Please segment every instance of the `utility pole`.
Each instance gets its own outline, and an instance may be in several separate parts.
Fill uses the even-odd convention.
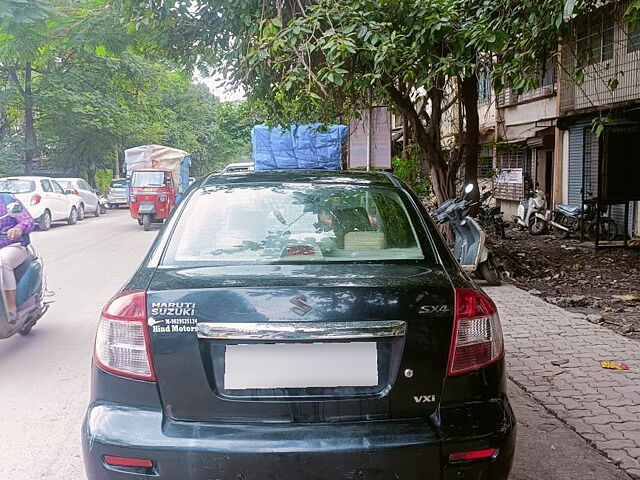
[[[120,178],[120,174],[119,155],[119,145],[116,144],[115,149],[114,161],[113,166],[113,177],[117,179]]]

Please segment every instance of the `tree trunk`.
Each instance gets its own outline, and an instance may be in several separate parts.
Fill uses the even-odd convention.
[[[95,162],[90,162],[87,169],[87,180],[91,187],[96,188],[96,181],[95,177],[96,171],[96,166]]]
[[[413,134],[416,143],[423,153],[423,170],[430,172],[433,189],[437,202],[441,203],[447,199],[454,198],[456,194],[455,183],[457,172],[450,170],[450,165],[445,161],[440,138],[442,114],[442,101],[444,78],[440,84],[429,91],[429,100],[431,104],[431,115],[423,122],[408,94],[404,95],[391,84],[386,87],[394,104],[408,121],[408,125]]]
[[[32,67],[31,62],[26,62],[25,67],[24,105],[25,117],[25,168],[25,175],[32,175],[33,171],[33,160],[35,155],[36,145],[36,139],[34,123],[33,108],[32,77]]]
[[[480,197],[477,180],[479,148],[478,149],[479,137],[479,121],[477,100],[478,96],[478,86],[477,77],[475,72],[469,76],[462,79],[462,98],[466,123],[464,138],[465,186],[470,183],[474,185],[474,189],[469,198],[477,201]]]

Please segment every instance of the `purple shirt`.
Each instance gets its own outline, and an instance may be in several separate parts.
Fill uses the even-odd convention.
[[[11,202],[16,202],[23,206],[23,211],[19,216],[15,217],[7,216],[0,219],[0,232],[5,232],[16,226],[21,226],[23,234],[28,234],[33,231],[35,225],[34,220],[28,211],[17,198],[11,196]],[[0,238],[0,249],[8,245],[23,242],[22,238],[11,240],[4,236]],[[6,204],[5,206],[4,197],[8,194],[0,195],[0,217],[2,217],[7,214]]]

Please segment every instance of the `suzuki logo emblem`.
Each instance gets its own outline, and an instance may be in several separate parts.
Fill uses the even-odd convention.
[[[307,297],[301,294],[291,299],[290,302],[294,305],[290,310],[301,316],[303,316],[313,309],[312,307],[306,303],[307,301]]]

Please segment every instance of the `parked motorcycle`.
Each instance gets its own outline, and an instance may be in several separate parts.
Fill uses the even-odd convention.
[[[597,233],[600,239],[607,240],[614,240],[618,235],[618,227],[615,221],[607,215],[607,205],[599,204],[597,198],[592,198],[584,201],[583,207],[572,205],[557,205],[553,213],[553,219],[550,223],[553,227],[555,236],[563,240],[569,238],[571,234],[578,234],[583,228],[587,239],[594,240]],[[598,208],[600,211],[600,218],[598,221]]]
[[[505,239],[505,224],[502,213],[500,210],[500,206],[496,205],[489,205],[489,200],[493,194],[493,191],[485,191],[480,198],[480,204],[477,217],[481,225],[485,231],[492,229],[501,239]]]
[[[11,322],[6,311],[6,301],[4,297],[4,288],[0,275],[0,288],[2,304],[0,308],[0,339],[11,337],[15,334],[27,335],[36,323],[47,311],[48,305],[44,300],[46,288],[42,261],[29,241],[28,235],[24,235],[22,242],[27,247],[28,257],[24,262],[14,269],[17,285],[16,291],[17,317]],[[21,214],[23,208],[21,204],[14,202],[7,205],[7,214],[0,218],[4,218],[8,216],[16,217]],[[1,232],[0,237],[6,237],[6,232]]]
[[[515,225],[522,229],[528,229],[532,235],[540,235],[545,233],[548,228],[547,221],[545,213],[547,208],[547,203],[546,198],[543,192],[539,190],[535,190],[532,194],[529,199],[521,201],[517,210],[517,215],[512,217]]]
[[[463,191],[466,195],[456,199],[451,199],[444,202],[433,212],[433,216],[437,223],[449,223],[453,228],[455,237],[454,256],[464,270],[470,273],[475,273],[486,281],[490,285],[501,285],[499,274],[490,251],[486,246],[487,236],[476,220],[466,214],[473,202],[465,198],[474,188],[472,184],[468,184]]]

